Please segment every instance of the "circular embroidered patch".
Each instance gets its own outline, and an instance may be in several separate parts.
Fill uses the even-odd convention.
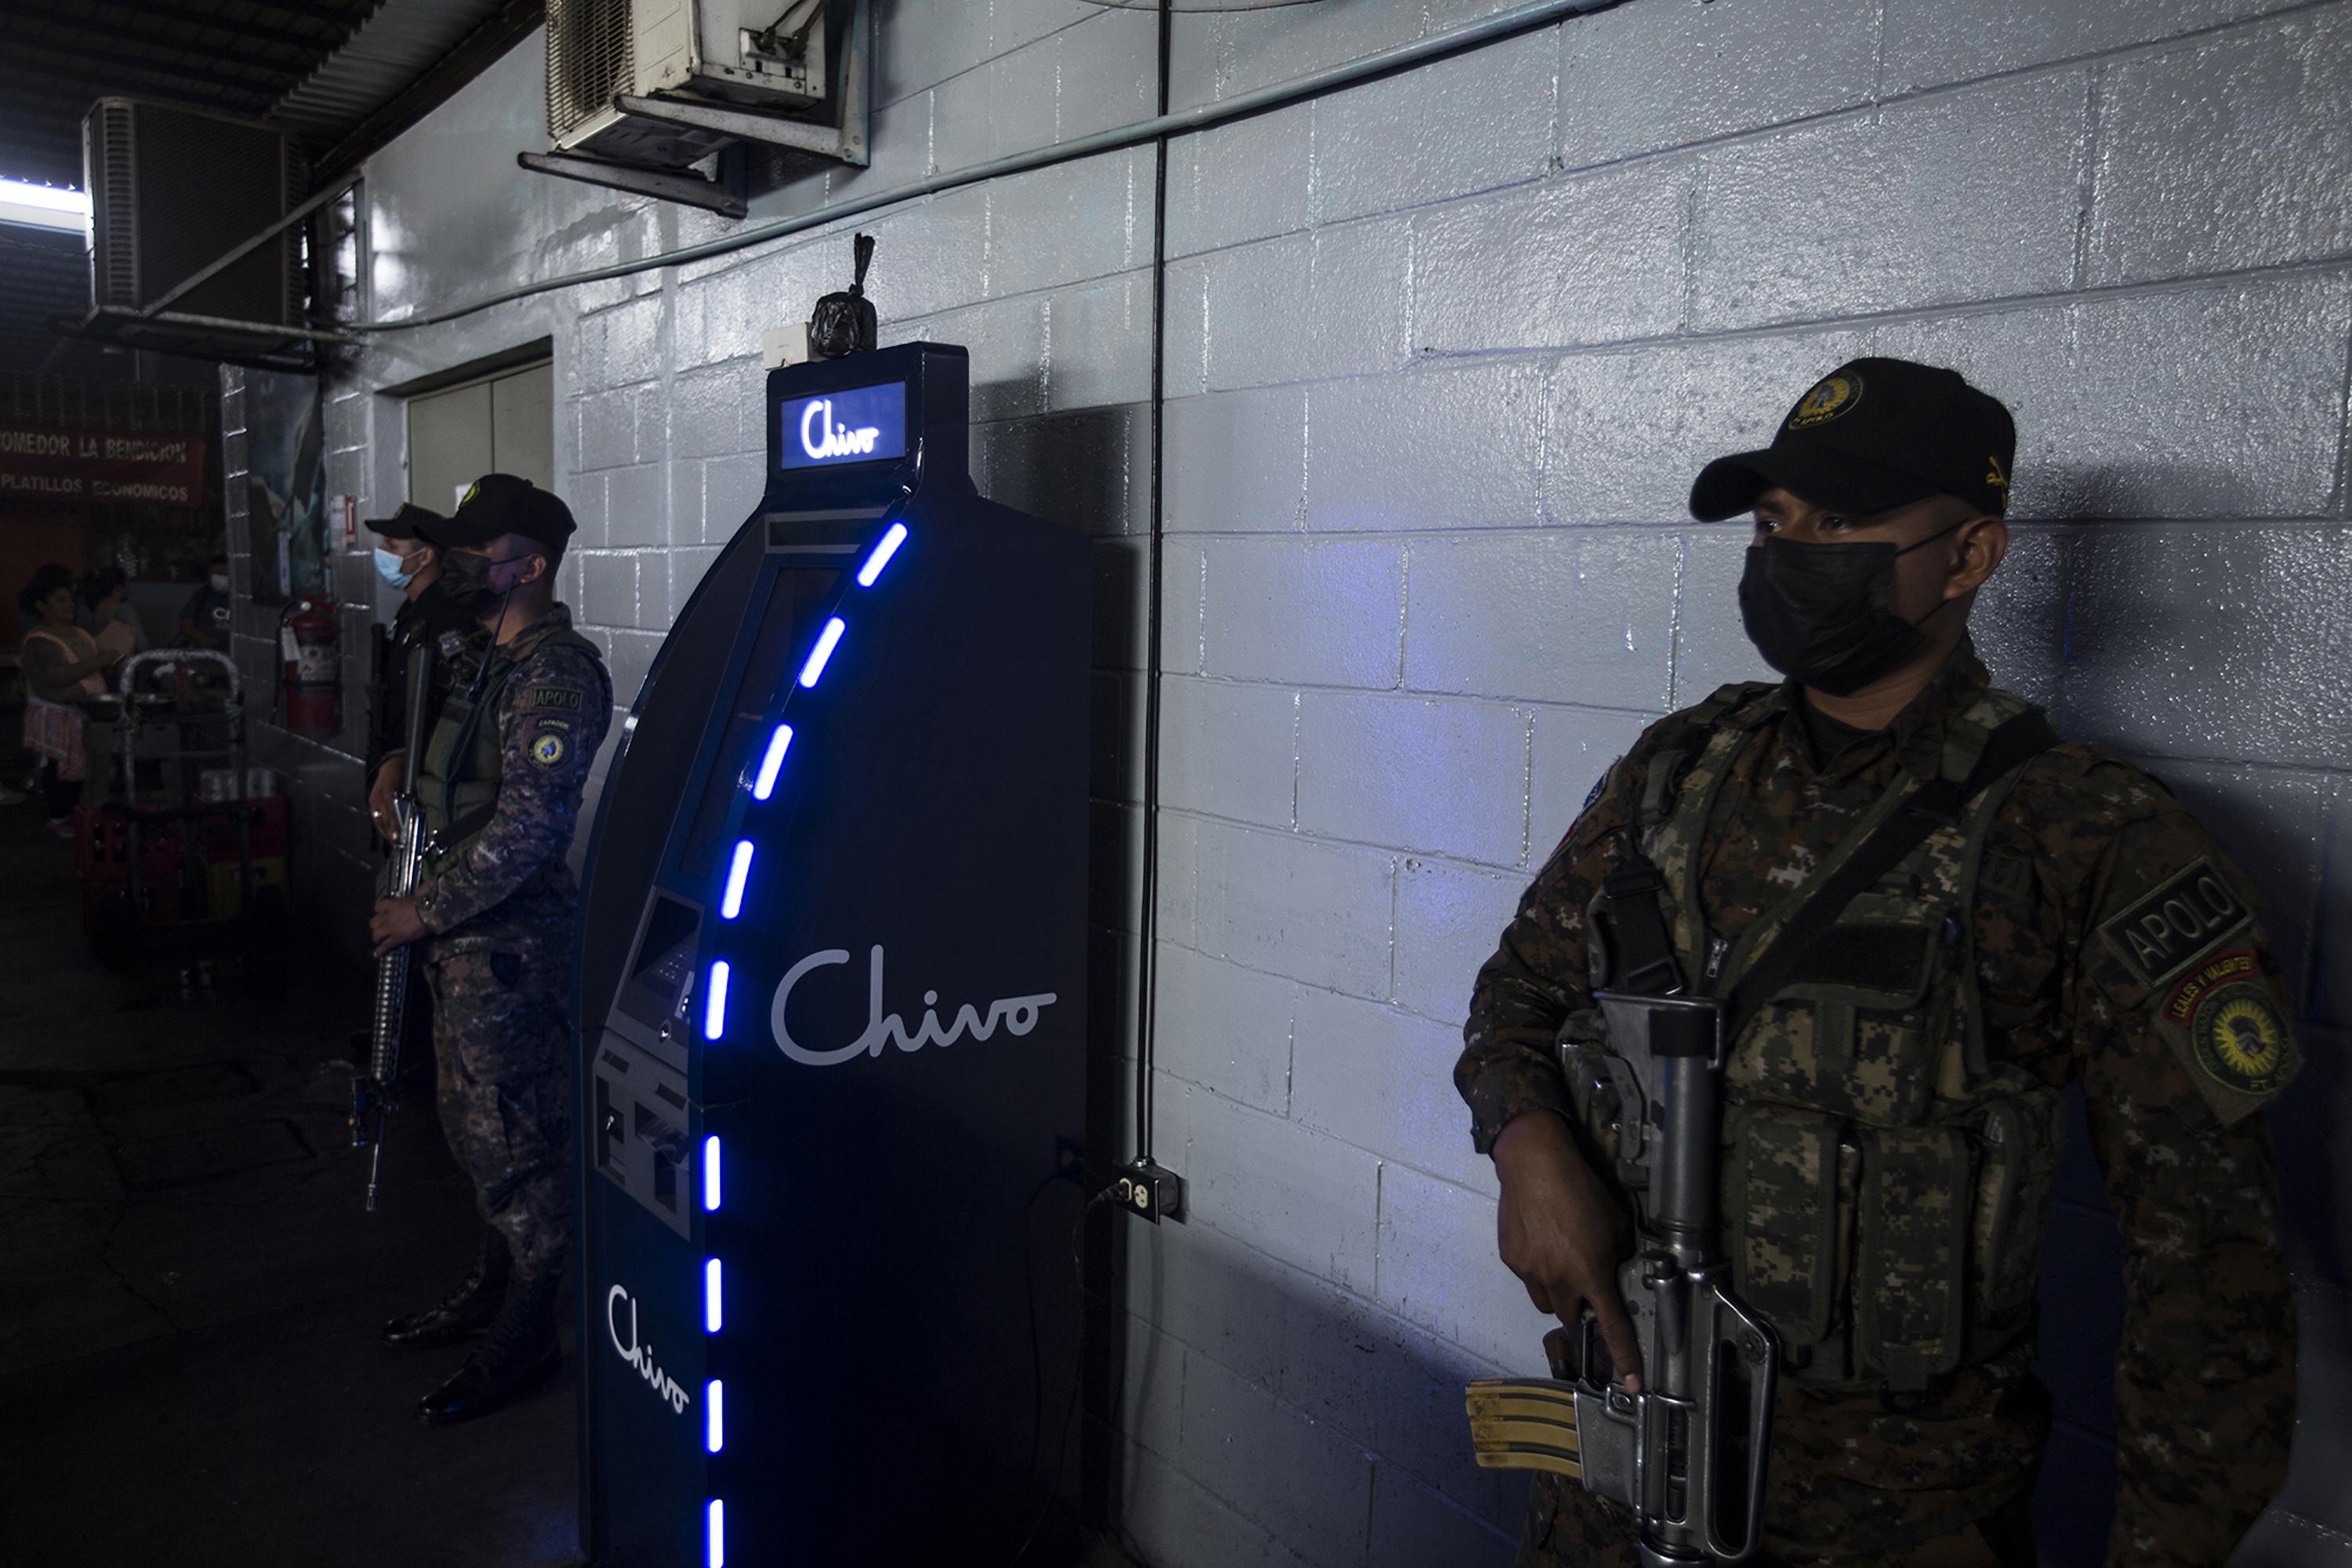
[[[1859,402],[1864,389],[1860,377],[1850,374],[1839,374],[1826,377],[1805,395],[1787,421],[1787,428],[1793,429],[1807,428],[1833,419],[1848,412]]]
[[[2223,1087],[2247,1094],[2266,1094],[2282,1085],[2294,1063],[2290,1035],[2252,949],[2224,952],[2196,966],[2173,991],[2164,1008],[2163,1018],[2186,1032],[2192,1055],[2202,1071]]]
[[[2200,1001],[2191,1022],[2191,1042],[2199,1065],[2218,1082],[2249,1095],[2267,1093],[2280,1086],[2289,1057],[2287,1031],[2266,986],[2257,981],[2242,981],[2219,986]]]
[[[553,768],[563,760],[567,750],[564,739],[561,734],[550,731],[541,733],[531,742],[530,754],[534,763],[544,768]]]

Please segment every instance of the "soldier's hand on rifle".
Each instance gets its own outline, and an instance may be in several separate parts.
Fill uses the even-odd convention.
[[[383,899],[376,904],[370,929],[374,943],[373,956],[379,958],[428,933],[414,898]]]
[[[404,753],[395,751],[379,765],[368,793],[368,805],[372,825],[378,837],[387,843],[394,842],[398,836],[398,825],[394,807],[394,795],[402,775]]]
[[[1631,1219],[1591,1171],[1559,1117],[1546,1110],[1522,1114],[1507,1125],[1492,1150],[1501,1186],[1498,1226],[1500,1257],[1525,1286],[1536,1306],[1574,1328],[1582,1304],[1591,1305],[1621,1380],[1628,1391],[1639,1391],[1641,1364],[1638,1338],[1616,1288],[1616,1267],[1632,1247]]]

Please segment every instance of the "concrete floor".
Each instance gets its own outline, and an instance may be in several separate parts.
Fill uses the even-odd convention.
[[[337,960],[299,956],[286,995],[258,996],[224,964],[211,995],[184,996],[173,959],[126,975],[101,969],[83,943],[71,847],[43,836],[37,802],[0,810],[0,1563],[29,1568],[543,1568],[577,1563],[575,1388],[569,1323],[562,1379],[498,1415],[455,1428],[425,1428],[410,1418],[413,1403],[462,1360],[464,1348],[392,1354],[375,1342],[384,1318],[435,1301],[470,1265],[475,1231],[469,1188],[448,1155],[424,1088],[393,1121],[380,1212],[362,1211],[365,1153],[351,1149],[345,1122],[352,1031],[366,1020],[368,975]],[[1095,1539],[1085,1568],[1133,1568],[1129,1557]]]
[[[223,973],[214,997],[183,998],[171,963],[129,977],[100,970],[82,944],[70,847],[40,835],[37,804],[0,809],[0,1558],[14,1563],[188,1568],[310,1564],[528,1568],[577,1562],[572,1373],[499,1415],[457,1428],[425,1428],[410,1419],[412,1403],[462,1359],[463,1349],[387,1353],[374,1341],[383,1318],[435,1300],[470,1262],[474,1226],[468,1189],[446,1152],[428,1102],[394,1117],[381,1212],[362,1212],[363,1154],[350,1149],[344,1120],[352,1031],[365,1022],[366,976],[335,962],[304,959],[287,995],[257,997]]]

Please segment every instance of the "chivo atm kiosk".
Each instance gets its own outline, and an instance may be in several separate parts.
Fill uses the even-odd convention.
[[[1067,1246],[1083,1194],[1066,1169],[1083,1121],[1089,551],[1078,536],[979,498],[967,474],[967,359],[962,348],[916,343],[770,374],[766,494],[701,583],[652,666],[597,809],[583,899],[581,1024],[583,1537],[593,1562],[616,1567],[887,1564],[1005,1560],[1052,1479],[1076,1363],[1079,1310]]]

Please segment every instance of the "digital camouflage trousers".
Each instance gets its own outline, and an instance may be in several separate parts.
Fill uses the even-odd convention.
[[[432,994],[439,1117],[452,1153],[471,1179],[481,1217],[504,1235],[519,1280],[560,1273],[568,1253],[572,1196],[572,1111],[566,964],[560,956],[509,945],[432,952],[426,967]]]

